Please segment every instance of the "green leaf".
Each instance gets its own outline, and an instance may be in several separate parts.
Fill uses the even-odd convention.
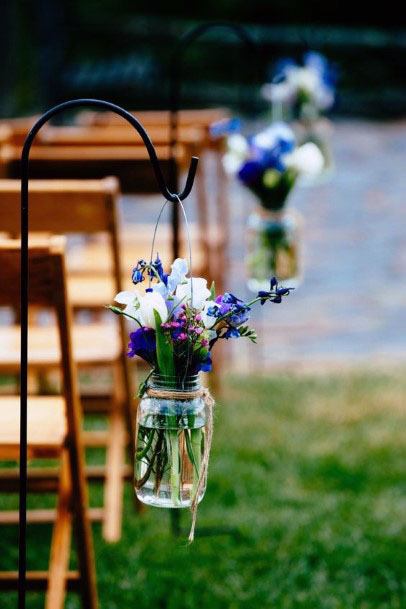
[[[162,321],[159,312],[153,309],[156,328],[156,344],[157,360],[159,371],[162,375],[169,376],[175,376],[175,372],[173,354],[173,345],[166,335],[161,326]]]
[[[213,280],[210,289],[210,298],[211,300],[215,300],[216,296],[215,286],[215,282]]]
[[[255,330],[246,326],[240,326],[238,329],[241,337],[245,337],[252,341],[254,343],[256,343],[257,335]]]

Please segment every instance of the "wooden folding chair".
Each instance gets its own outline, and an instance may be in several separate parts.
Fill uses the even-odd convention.
[[[149,157],[144,145],[139,145],[135,142],[120,145],[114,144],[78,145],[72,144],[68,145],[46,144],[38,135],[30,151],[30,176],[34,179],[99,179],[113,174],[119,178],[121,189],[124,193],[140,192],[147,193],[156,192],[156,180],[150,165]],[[21,144],[13,144],[13,137],[10,141],[4,141],[0,148],[0,178],[20,178],[20,168]],[[156,150],[161,166],[164,177],[168,180],[170,159],[170,150],[168,145],[156,145]],[[180,167],[186,168],[191,156],[184,146],[177,146],[177,161]]]
[[[108,409],[109,427],[105,432],[86,432],[85,439],[88,446],[107,446],[104,493],[104,510],[100,512],[103,522],[103,535],[107,541],[117,541],[121,534],[122,500],[124,477],[129,477],[129,469],[125,464],[125,446],[128,441],[131,448],[134,430],[133,415],[133,385],[126,355],[128,335],[124,319],[111,317],[105,323],[75,324],[73,328],[73,344],[75,360],[81,369],[109,368],[113,376],[106,402],[102,395],[82,395],[83,404],[87,407],[91,403],[93,411]],[[100,310],[111,301],[115,293],[123,289],[120,265],[117,224],[117,210],[118,182],[114,177],[99,181],[69,182],[30,182],[30,221],[31,237],[35,233],[84,233],[93,235],[102,232],[107,236],[104,247],[111,259],[106,278],[99,278],[99,282],[92,277],[82,275],[75,277],[68,272],[68,292],[70,303],[78,309],[96,303]],[[51,325],[35,325],[30,326],[31,344],[31,372],[44,379],[48,371],[59,367],[60,360],[55,327]],[[17,236],[19,229],[19,181],[0,181],[0,225],[9,235]],[[18,368],[18,326],[0,327],[0,368],[10,373]],[[97,291],[101,284],[102,292]]]
[[[46,589],[45,609],[63,609],[67,587],[78,590],[81,595],[84,609],[98,609],[91,527],[89,522],[87,488],[85,477],[81,415],[71,338],[71,314],[67,302],[66,279],[62,238],[55,238],[46,243],[30,248],[29,256],[30,280],[30,303],[51,308],[56,314],[63,379],[63,395],[28,397],[28,459],[57,459],[59,463],[59,484],[57,494],[57,506],[50,551],[49,567],[47,571],[29,571],[27,575],[28,589]],[[20,257],[19,242],[8,241],[0,244],[0,306],[18,306],[19,296],[19,269]],[[19,398],[14,396],[1,396],[0,401],[0,460],[13,460],[19,457]],[[0,589],[16,589],[19,575],[14,572],[0,572]],[[72,527],[76,535],[78,562],[78,571],[70,571],[69,566]],[[5,524],[16,521],[16,513],[0,512],[0,523]],[[44,514],[40,510],[28,512],[28,522],[41,522]],[[36,467],[36,490],[41,491],[41,467]]]
[[[55,127],[47,125],[38,133],[30,154],[30,171],[33,178],[78,178],[82,179],[97,178],[107,175],[117,175],[123,192],[142,194],[156,192],[156,184],[147,153],[134,131],[122,120],[110,126],[91,126]],[[227,199],[223,181],[217,180],[219,185],[212,223],[209,220],[209,202],[207,196],[203,152],[209,148],[213,149],[213,143],[219,141],[210,139],[207,113],[195,128],[191,117],[185,126],[180,126],[175,158],[179,174],[185,169],[191,155],[202,156],[196,183],[197,209],[198,214],[193,246],[196,262],[203,262],[202,266],[195,265],[195,271],[206,275],[220,286],[223,276],[222,271],[225,267],[225,254],[228,240]],[[156,148],[165,178],[169,178],[171,157],[169,124],[158,119],[158,115],[148,129]],[[0,146],[0,177],[7,178],[19,177],[19,146],[11,143]],[[216,164],[217,179],[223,175],[221,163]],[[134,241],[134,230],[127,241]],[[212,117],[220,115],[210,113]],[[168,113],[159,113],[165,117]]]

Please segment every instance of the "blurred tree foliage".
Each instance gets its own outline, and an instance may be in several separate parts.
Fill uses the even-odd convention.
[[[161,0],[153,3],[142,0],[0,0],[2,19],[0,23],[3,62],[0,66],[0,112],[3,116],[37,111],[68,97],[89,95],[107,98],[130,107],[163,107],[168,105],[168,72],[171,53],[180,35],[195,24],[212,20],[229,20],[246,25],[259,44],[256,66],[233,35],[219,30],[205,35],[188,50],[183,77],[182,100],[185,105],[239,104],[243,88],[245,98],[259,104],[258,84],[266,79],[273,62],[283,55],[300,60],[303,51],[309,48],[323,52],[339,67],[341,96],[336,111],[348,114],[400,115],[404,108],[405,48],[406,36],[401,27],[400,10],[371,4],[366,11],[362,3],[289,0],[251,0],[208,0],[200,4]]]
[[[383,6],[377,3],[366,3],[347,0],[306,0],[249,0],[206,0],[200,3],[192,2],[186,3],[182,0],[158,0],[153,3],[153,14],[158,15],[202,20],[211,19],[229,19],[245,22],[258,22],[266,24],[285,23],[310,24],[333,24],[347,26],[355,25],[362,26],[398,27],[402,24],[403,11],[400,3],[390,2]],[[134,14],[151,14],[151,3],[147,0],[122,0],[118,3],[114,0],[73,0],[74,10],[84,18],[94,18],[95,14],[102,13],[111,17],[124,16],[134,16]]]

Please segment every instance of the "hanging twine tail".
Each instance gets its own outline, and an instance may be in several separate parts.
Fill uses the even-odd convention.
[[[215,403],[208,389],[204,388],[201,394],[204,400],[207,410],[206,434],[203,458],[198,482],[195,494],[192,500],[191,507],[192,521],[188,539],[189,544],[193,543],[194,538],[199,500],[199,496],[203,488],[206,481],[208,469],[210,454],[213,432],[213,410]]]

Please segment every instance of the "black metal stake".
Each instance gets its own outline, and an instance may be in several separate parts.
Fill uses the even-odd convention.
[[[241,25],[226,21],[212,21],[212,22],[201,24],[189,30],[180,37],[173,53],[170,68],[170,175],[170,186],[176,190],[178,182],[178,172],[176,160],[176,147],[179,139],[178,134],[179,115],[181,94],[181,79],[184,56],[189,47],[199,38],[209,30],[217,28],[229,30],[237,36],[249,51],[251,56],[256,56],[257,49],[253,39],[246,29]],[[172,208],[173,250],[173,258],[179,257],[179,209],[175,204]]]
[[[257,52],[256,44],[247,30],[241,25],[226,21],[213,21],[195,26],[180,37],[173,53],[170,69],[170,183],[172,188],[176,188],[178,181],[178,172],[176,160],[176,148],[179,137],[179,116],[181,93],[181,84],[182,70],[185,53],[194,42],[208,31],[216,28],[229,30],[236,35],[249,51],[250,56],[256,58]],[[179,255],[179,212],[178,205],[173,205],[171,214],[173,237],[173,256],[175,260]],[[174,536],[179,536],[181,529],[180,521],[181,515],[179,510],[170,510],[171,529]]]
[[[183,191],[178,194],[171,192],[166,185],[155,149],[146,131],[140,122],[129,112],[117,105],[106,101],[95,99],[76,99],[59,104],[42,115],[29,132],[23,146],[21,158],[21,243],[20,274],[21,302],[20,306],[21,324],[21,356],[20,379],[20,426],[19,481],[19,578],[18,605],[19,609],[25,609],[26,591],[26,537],[27,517],[26,513],[27,501],[27,383],[28,361],[28,296],[29,274],[28,262],[29,198],[28,184],[29,180],[29,156],[31,147],[35,137],[43,125],[56,115],[64,111],[84,106],[95,107],[111,111],[119,115],[130,123],[142,138],[149,155],[159,189],[164,198],[175,203],[186,198],[191,193],[198,163],[198,157],[192,157],[189,168],[186,183]]]

